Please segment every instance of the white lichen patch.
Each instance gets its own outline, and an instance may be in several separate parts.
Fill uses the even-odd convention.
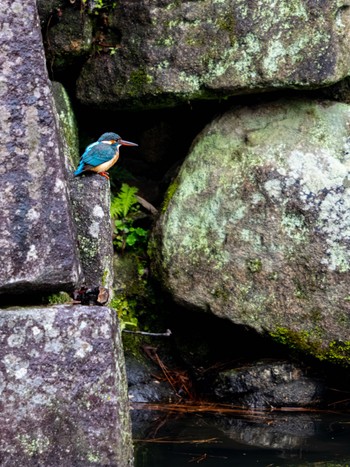
[[[100,229],[100,225],[99,221],[93,221],[89,226],[88,232],[90,236],[96,239],[100,238],[99,237]]]
[[[3,362],[8,376],[13,376],[16,378],[20,378],[24,371],[25,369],[25,373],[27,370],[29,365],[29,361],[23,359],[14,354],[6,354],[2,360],[2,362]]]
[[[27,370],[28,372],[27,368],[23,367],[15,371],[15,375],[16,379],[20,379],[25,377],[27,374]]]
[[[274,199],[279,199],[281,198],[282,190],[282,185],[280,180],[276,179],[271,179],[266,182],[265,181],[264,187],[271,199],[276,198]]]
[[[321,233],[325,234],[327,246],[326,256],[322,259],[322,263],[328,265],[331,270],[337,270],[344,272],[350,270],[350,251],[347,245],[350,240],[350,190],[348,189],[340,193],[334,192],[329,192],[321,203],[317,225]]]
[[[54,189],[54,193],[59,193],[65,190],[66,190],[66,186],[63,181],[59,178],[56,178]]]
[[[282,216],[281,225],[286,235],[291,239],[292,239],[295,244],[298,244],[306,241],[308,237],[309,230],[305,225],[304,220],[300,217],[289,213]]]
[[[102,219],[104,216],[104,211],[101,206],[96,204],[93,209],[92,212],[93,216]]]
[[[8,337],[7,342],[7,344],[11,347],[18,347],[22,345],[23,344],[25,340],[25,335],[24,337],[23,332],[20,333],[12,334]]]
[[[26,256],[26,261],[28,262],[33,261],[37,259],[38,259],[38,255],[36,247],[37,246],[33,244],[31,245],[30,246]]]
[[[76,349],[75,353],[75,357],[79,358],[80,359],[84,358],[92,352],[93,348],[91,344],[89,342],[78,339],[76,343],[75,344],[75,349]]]
[[[48,340],[45,344],[44,348],[44,352],[48,353],[52,353],[57,354],[61,353],[64,348],[63,343],[58,340],[51,339],[53,340]]]
[[[26,216],[28,221],[37,221],[40,217],[40,213],[35,207],[31,207],[28,211]]]
[[[318,193],[324,189],[330,189],[342,186],[344,179],[347,175],[350,168],[350,164],[344,164],[333,154],[328,151],[321,148],[316,148],[314,153],[297,150],[292,151],[288,159],[288,173],[287,178],[293,178],[293,181],[299,180],[302,186],[302,191],[306,195],[310,193]]]

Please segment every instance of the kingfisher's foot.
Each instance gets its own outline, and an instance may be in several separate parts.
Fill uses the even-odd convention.
[[[99,172],[99,176],[100,175],[108,179],[108,181],[110,177],[109,176],[107,172]]]

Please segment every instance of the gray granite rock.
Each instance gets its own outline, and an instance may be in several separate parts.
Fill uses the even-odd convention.
[[[80,159],[79,148],[79,139],[77,123],[70,99],[63,85],[58,82],[52,82],[52,90],[58,117],[59,127],[63,145],[64,161],[68,176],[70,177],[71,173],[76,167]]]
[[[84,284],[88,287],[101,286],[111,289],[113,285],[113,259],[112,224],[110,214],[110,184],[105,178],[96,174],[89,174],[71,179],[71,196],[73,207],[74,217],[77,229],[78,243],[84,279]]]
[[[45,40],[47,57],[51,67],[57,70],[69,72],[67,68],[82,60],[86,60],[86,56],[91,51],[93,43],[92,36],[93,23],[90,17],[83,13],[83,9],[77,8],[71,4],[69,9],[63,7],[68,5],[66,1],[64,6],[57,11],[53,11],[53,16],[47,22],[47,27],[43,30]]]
[[[236,324],[248,325],[262,334],[268,333],[279,342],[310,353],[321,359],[347,365],[350,361],[350,310],[349,299],[350,261],[350,184],[349,180],[350,158],[350,106],[330,101],[281,100],[248,107],[234,108],[213,121],[196,139],[178,177],[169,189],[151,249],[163,284],[179,303],[232,320]]]
[[[62,147],[58,131],[57,116],[53,102],[50,83],[48,79],[35,1],[31,0],[26,2],[3,0],[0,14],[0,46],[1,50],[0,65],[0,157],[2,162],[0,169],[0,293],[10,293],[64,290],[72,289],[79,279],[80,270],[74,229],[73,227],[62,153]]]
[[[95,54],[85,63],[77,83],[77,96],[82,103],[99,107],[122,108],[128,106],[135,108],[166,107],[190,100],[220,98],[230,95],[284,88],[311,88],[320,87],[334,83],[349,74],[349,6],[347,1],[283,0],[203,0],[161,1],[119,0],[118,7],[108,15],[108,27],[104,29],[105,41],[114,47],[105,53]]]
[[[123,350],[115,311],[103,307],[57,306],[45,308],[9,309],[0,311],[0,464],[6,466],[79,466],[83,467],[108,465],[118,467],[132,466],[132,445]]]

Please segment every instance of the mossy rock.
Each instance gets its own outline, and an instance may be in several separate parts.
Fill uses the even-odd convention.
[[[180,304],[206,311],[256,329],[259,333],[275,333],[277,328],[289,331],[288,343],[323,360],[347,364],[350,329],[350,308],[348,286],[350,278],[350,220],[348,214],[350,207],[350,184],[349,179],[350,157],[350,106],[328,101],[315,102],[297,99],[270,102],[256,106],[234,108],[212,122],[197,138],[171,190],[151,239],[153,266],[163,285]]]

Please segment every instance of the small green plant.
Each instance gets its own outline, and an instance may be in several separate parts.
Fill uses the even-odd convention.
[[[113,242],[117,249],[122,252],[127,248],[132,249],[135,251],[143,248],[145,249],[148,237],[148,231],[141,227],[137,227],[133,224],[141,216],[140,205],[136,197],[137,189],[138,188],[132,187],[125,183],[123,183],[118,195],[112,198],[111,207],[111,215],[114,220],[114,238]]]
[[[92,12],[97,15],[102,11],[109,11],[117,7],[117,1],[109,0],[82,0],[81,4],[83,11],[87,9],[91,14]]]
[[[112,300],[110,304],[111,308],[115,309],[116,312],[120,320],[120,329],[122,330],[131,328],[134,329],[138,327],[138,320],[136,316],[137,300],[132,297],[127,297],[126,294],[123,294],[117,297]]]

